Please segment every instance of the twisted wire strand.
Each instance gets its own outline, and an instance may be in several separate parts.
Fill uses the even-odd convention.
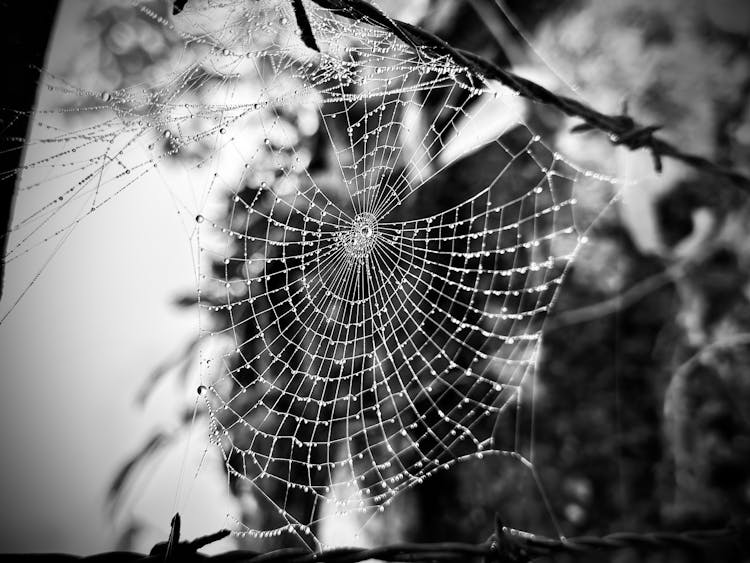
[[[73,561],[100,562],[113,562],[200,561],[222,563],[355,563],[371,560],[402,562],[455,560],[482,560],[486,563],[528,563],[540,557],[566,553],[586,553],[632,549],[650,553],[665,550],[701,550],[705,553],[721,550],[725,555],[728,549],[740,560],[750,555],[750,520],[727,528],[678,532],[633,533],[622,532],[601,537],[587,536],[559,539],[532,534],[503,526],[497,519],[495,533],[485,542],[478,544],[447,542],[425,544],[404,543],[372,548],[344,547],[315,552],[303,547],[280,549],[264,553],[246,550],[234,550],[212,556],[201,554],[198,550],[229,535],[230,531],[224,530],[187,542],[179,542],[180,520],[178,513],[173,519],[169,541],[155,545],[149,554],[117,551],[89,556],[80,556],[61,554],[26,555],[20,557],[37,558],[53,562]]]
[[[660,129],[660,125],[641,125],[628,115],[625,107],[620,115],[606,115],[577,100],[556,94],[538,84],[499,67],[493,63],[473,53],[455,48],[435,35],[416,26],[389,17],[364,0],[310,0],[319,6],[333,13],[353,20],[366,22],[391,32],[418,50],[427,50],[447,56],[474,73],[490,80],[495,80],[529,100],[556,108],[567,116],[581,118],[584,123],[574,128],[574,132],[597,130],[607,133],[612,144],[624,146],[631,150],[646,149],[651,152],[656,170],[661,173],[663,157],[667,157],[684,163],[700,171],[726,178],[743,191],[750,192],[750,177],[736,170],[722,166],[705,157],[685,152],[654,134]]]

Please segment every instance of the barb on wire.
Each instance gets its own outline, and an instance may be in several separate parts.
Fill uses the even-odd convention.
[[[177,15],[182,12],[188,0],[174,0],[172,12],[173,15]]]
[[[488,541],[490,546],[490,553],[485,558],[485,563],[526,563],[531,560],[532,555],[524,547],[520,542],[516,542],[508,532],[508,528],[505,528],[499,515],[495,516],[495,531]]]
[[[320,53],[320,49],[315,38],[313,31],[302,0],[292,0],[292,7],[295,14],[297,24],[301,33],[300,37],[307,47]]]
[[[680,161],[701,171],[725,177],[740,189],[750,192],[750,178],[737,171],[720,165],[705,157],[684,152],[665,140],[654,135],[661,125],[639,125],[624,109],[620,115],[606,115],[574,99],[558,95],[536,83],[512,73],[473,53],[455,48],[435,35],[416,26],[388,17],[364,0],[310,0],[319,6],[331,12],[349,19],[366,22],[393,33],[403,41],[419,50],[427,50],[447,56],[470,71],[487,79],[496,80],[528,100],[554,107],[569,116],[582,119],[584,123],[573,129],[578,131],[597,130],[607,133],[612,144],[624,146],[631,150],[644,149],[650,150],[656,171],[661,172],[664,156]]]

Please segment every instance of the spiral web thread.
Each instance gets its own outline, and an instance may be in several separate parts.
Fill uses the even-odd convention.
[[[151,174],[169,184],[178,210],[196,218],[202,337],[228,346],[203,374],[201,389],[210,415],[212,439],[221,449],[235,494],[246,490],[274,508],[273,515],[239,523],[240,532],[263,538],[289,532],[314,540],[325,518],[361,512],[366,519],[387,507],[399,492],[460,461],[493,453],[521,455],[517,434],[506,441],[503,411],[515,411],[538,358],[542,325],[569,263],[584,238],[574,219],[575,185],[585,173],[548,148],[525,122],[514,94],[476,75],[445,56],[418,49],[368,21],[344,19],[304,1],[320,54],[304,45],[289,1],[193,2],[174,20],[154,8],[155,3],[134,3],[134,9],[179,49],[153,68],[152,81],[111,89],[81,88],[49,75],[47,84],[67,109],[36,112],[39,129],[30,142],[42,155],[26,162],[20,192],[55,184],[65,188],[14,225],[8,263],[45,243],[61,244],[83,217]],[[94,118],[79,128],[70,126],[81,113]],[[228,209],[210,205],[211,198],[228,199]],[[188,174],[174,181],[175,168]]]

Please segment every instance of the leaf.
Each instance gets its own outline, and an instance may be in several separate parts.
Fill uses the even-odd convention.
[[[142,464],[160,450],[171,441],[172,437],[162,432],[158,432],[135,454],[131,458],[118,472],[112,482],[108,490],[107,495],[106,502],[109,508],[110,512],[114,513],[117,509],[127,488],[129,482],[132,478],[134,472],[141,467]]]

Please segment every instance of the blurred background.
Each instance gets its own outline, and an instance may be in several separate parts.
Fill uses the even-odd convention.
[[[667,161],[663,174],[654,173],[650,155],[613,147],[602,133],[570,134],[575,122],[548,108],[527,104],[524,119],[550,145],[581,166],[631,180],[589,233],[589,241],[572,267],[546,325],[535,393],[535,465],[565,535],[711,527],[750,517],[750,247],[747,198],[728,182]],[[190,427],[198,369],[185,362],[197,331],[195,313],[186,296],[195,294],[195,271],[189,231],[165,182],[145,181],[133,185],[80,223],[24,298],[0,327],[3,385],[0,470],[1,550],[91,553],[119,546],[143,550],[166,537],[172,512],[180,509],[188,538],[224,527],[227,515],[249,519],[243,492],[228,482],[214,448],[208,448],[204,419]],[[664,124],[663,135],[681,148],[750,174],[750,7],[741,0],[624,0],[563,2],[466,0],[452,1],[377,2],[388,15],[423,26],[458,48],[470,50],[564,95],[577,98],[606,113],[619,113],[624,100],[638,122]],[[441,473],[399,497],[389,517],[367,528],[355,543],[377,545],[401,539],[420,541],[484,541],[491,532],[496,511],[510,527],[554,535],[548,510],[539,499],[523,467],[508,461],[484,458]],[[108,91],[146,82],[184,46],[128,3],[60,1],[45,67],[79,86]],[[4,301],[24,290],[43,260],[32,257],[8,265]],[[587,179],[579,197],[581,212],[594,214],[614,195],[611,184]],[[135,455],[139,462],[119,489],[116,511],[106,502],[114,481]],[[354,521],[350,528],[323,530],[330,543],[353,543]],[[171,4],[154,0],[149,8],[171,18]],[[17,213],[44,202],[21,195]],[[481,165],[475,158],[456,171],[468,176]],[[15,25],[34,27],[31,13]],[[38,92],[40,108],[55,101]],[[184,471],[184,486],[178,491],[175,476]],[[640,560],[623,553],[618,561]]]

